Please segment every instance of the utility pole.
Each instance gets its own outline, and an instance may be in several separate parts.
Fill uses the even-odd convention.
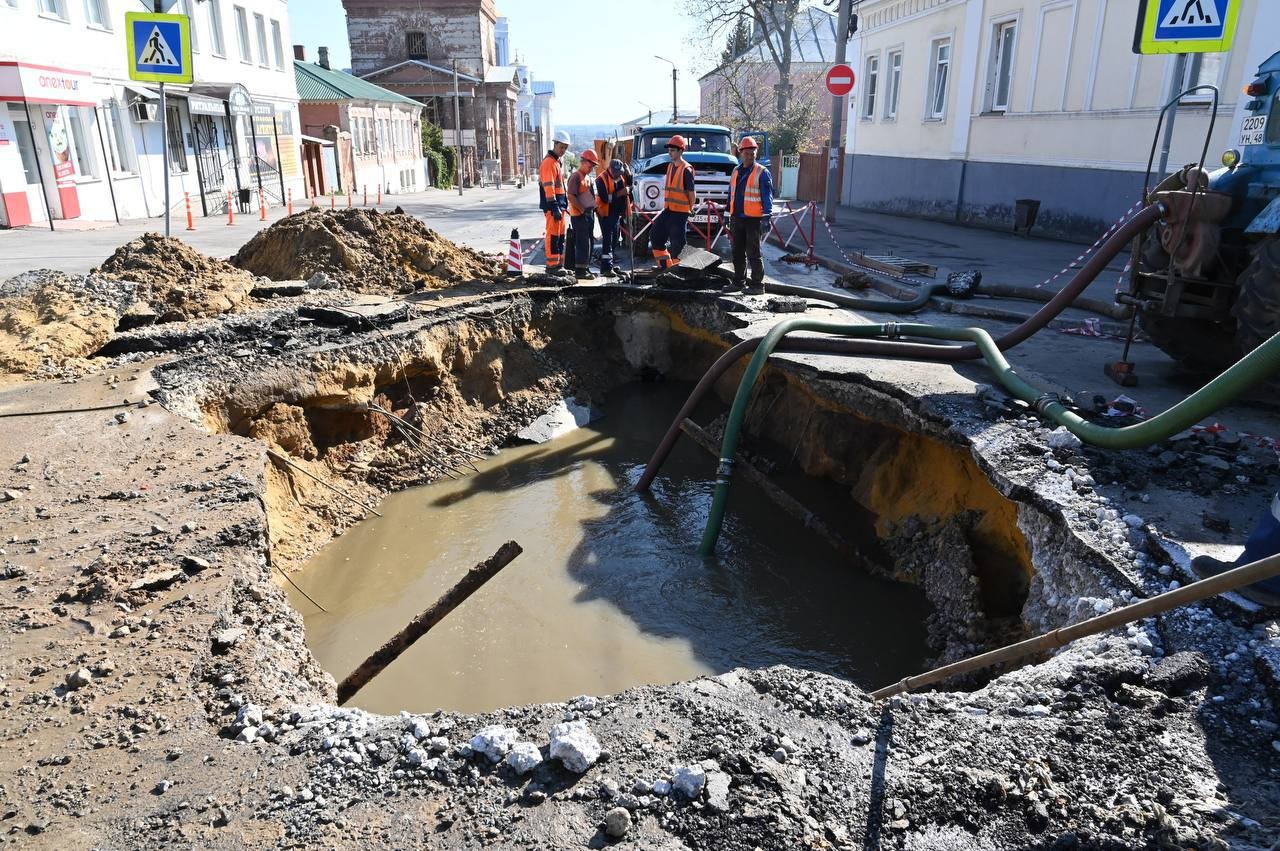
[[[845,113],[845,97],[841,96],[833,99],[828,158],[828,169],[824,205],[824,217],[829,222],[834,222],[839,193],[838,178],[840,135]],[[845,63],[847,41],[851,15],[852,0],[840,0],[837,27],[835,64],[839,65]]]
[[[678,123],[677,86],[677,65],[670,60],[660,56],[654,55],[654,57],[662,61],[667,62],[672,65],[672,101],[673,107],[670,123],[674,124]]]
[[[455,147],[455,154],[456,160],[455,175],[459,197],[463,195],[462,178],[463,171],[462,150],[462,130],[460,120],[460,96],[457,65],[457,60],[453,59],[452,64],[454,87]]]

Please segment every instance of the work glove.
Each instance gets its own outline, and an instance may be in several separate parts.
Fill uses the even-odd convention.
[[[551,210],[551,213],[554,221],[558,223],[563,220],[563,212],[559,208],[555,208]]]
[[[762,219],[761,234],[761,240],[762,242],[766,241],[771,231],[772,216],[767,216]]]

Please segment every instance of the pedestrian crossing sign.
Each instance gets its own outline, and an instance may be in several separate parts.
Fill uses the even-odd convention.
[[[129,57],[129,76],[131,80],[149,82],[191,83],[193,79],[189,19],[187,15],[129,12],[126,16],[126,38]]]
[[[1229,52],[1234,39],[1241,0],[1140,0],[1138,20],[1133,49],[1135,53],[1148,54]]]

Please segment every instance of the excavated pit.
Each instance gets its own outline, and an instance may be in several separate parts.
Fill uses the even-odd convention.
[[[890,398],[854,400],[843,383],[771,368],[747,416],[747,454],[857,550],[857,558],[841,557],[767,502],[766,495],[744,480],[737,485],[726,556],[711,569],[749,577],[723,598],[750,609],[756,599],[790,595],[782,615],[760,605],[748,627],[724,615],[676,608],[662,596],[627,598],[628,561],[643,561],[644,547],[616,554],[608,542],[649,535],[663,569],[639,572],[636,582],[676,584],[706,571],[691,555],[706,512],[714,461],[687,438],[675,468],[643,499],[629,494],[642,465],[681,401],[681,389],[653,395],[642,416],[628,412],[641,382],[692,382],[724,348],[717,336],[737,321],[700,299],[652,300],[623,294],[553,297],[545,293],[444,316],[431,315],[292,357],[237,362],[229,371],[203,360],[198,374],[176,365],[161,398],[212,429],[254,437],[291,461],[268,465],[266,501],[273,557],[313,599],[341,601],[323,613],[296,591],[292,600],[307,615],[319,661],[338,679],[497,544],[514,516],[545,516],[557,545],[519,561],[443,630],[449,637],[421,642],[398,674],[393,669],[360,705],[383,711],[441,708],[475,711],[534,700],[549,700],[780,662],[844,676],[867,688],[1023,634],[1022,612],[1035,570],[1016,504],[997,490],[967,449]],[[517,431],[567,399],[575,408],[602,411],[601,430],[584,429],[538,450],[476,462],[512,442]],[[426,489],[392,496],[384,513],[306,565],[331,537],[342,534],[385,494],[432,482]],[[514,657],[545,639],[544,667],[510,662],[495,690],[486,657]],[[716,430],[741,370],[728,373],[700,416]],[[574,453],[575,441],[618,443],[618,428],[629,434],[626,453],[601,460]],[[623,649],[666,659],[634,670],[609,663]],[[752,644],[742,634],[765,635],[774,616],[804,625]],[[555,584],[537,600],[518,600],[525,580]],[[350,500],[321,487],[299,469],[341,487]],[[548,492],[535,485],[561,476],[575,483]],[[478,493],[490,510],[452,506]],[[654,521],[658,511],[677,512],[678,528]],[[503,490],[514,477],[525,484],[515,502]],[[910,595],[886,580],[917,587],[932,606]],[[431,686],[447,674],[458,680],[447,690]],[[390,411],[410,425],[400,426],[371,406]],[[598,518],[601,503],[622,526]],[[666,607],[672,620],[642,613]],[[550,620],[564,632],[539,635]],[[613,604],[585,611],[598,596]],[[844,596],[848,611],[830,609]]]

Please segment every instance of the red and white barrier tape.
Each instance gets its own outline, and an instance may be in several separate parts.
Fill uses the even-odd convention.
[[[1051,283],[1068,272],[1076,268],[1084,260],[1088,257],[1107,239],[1135,212],[1142,206],[1142,202],[1137,202],[1132,206],[1118,219],[1088,248],[1061,270],[1034,287],[1041,288]]]

